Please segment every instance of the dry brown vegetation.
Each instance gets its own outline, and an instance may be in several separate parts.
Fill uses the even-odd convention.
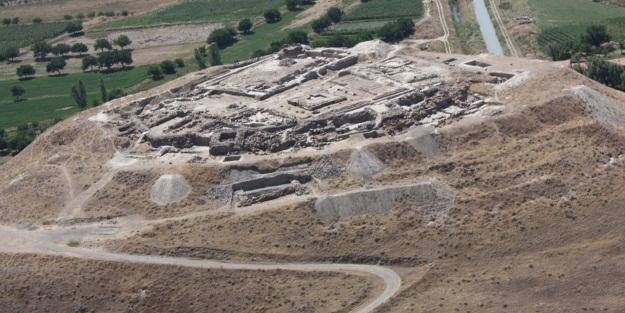
[[[547,101],[544,93],[532,94],[540,84],[543,88],[556,87],[565,78],[572,84],[584,82],[577,76],[563,71],[547,72],[541,81],[531,82],[514,93],[513,112],[479,124],[467,123],[442,132],[438,139],[442,152],[438,157],[425,158],[404,144],[388,144],[369,149],[391,167],[374,178],[378,184],[412,180],[424,177],[435,177],[447,183],[459,199],[448,215],[441,220],[430,221],[408,207],[397,207],[393,214],[365,216],[344,221],[330,227],[322,225],[312,212],[310,205],[284,207],[273,211],[241,217],[209,217],[165,224],[139,236],[109,246],[127,252],[193,256],[207,258],[313,260],[396,264],[407,266],[434,264],[424,279],[412,285],[382,311],[389,312],[447,312],[457,310],[464,312],[568,312],[584,309],[599,311],[620,312],[625,308],[625,303],[619,296],[621,271],[617,265],[623,257],[621,224],[625,216],[620,208],[625,202],[622,189],[625,183],[620,156],[624,154],[625,138],[619,132],[590,117],[580,100],[565,93],[554,92]],[[346,188],[341,181],[335,187]]]
[[[623,249],[625,137],[621,128],[611,126],[589,109],[589,104],[566,89],[584,84],[614,99],[622,106],[624,95],[583,78],[568,69],[537,62],[523,65],[519,60],[491,58],[488,62],[508,65],[511,72],[524,66],[533,67],[532,77],[509,89],[477,83],[470,88],[492,96],[489,108],[506,108],[502,114],[485,117],[471,116],[441,129],[435,136],[440,152],[425,156],[410,141],[382,140],[364,147],[387,166],[367,183],[343,170],[338,177],[312,181],[312,195],[325,195],[358,188],[401,184],[431,178],[443,183],[456,198],[452,208],[436,217],[429,216],[400,201],[389,213],[345,218],[332,225],[323,224],[314,211],[314,201],[271,202],[268,209],[249,214],[228,213],[212,216],[196,216],[154,225],[130,237],[84,245],[128,253],[249,261],[341,262],[391,265],[404,268],[429,269],[421,279],[407,282],[402,292],[378,311],[383,312],[532,312],[625,311],[622,276]],[[204,309],[204,295],[191,304],[176,302],[174,290],[184,283],[184,295],[209,294],[227,312],[249,307],[262,311],[305,310],[307,292],[293,289],[322,276],[324,285],[341,286],[337,288],[314,287],[314,299],[340,299],[314,302],[323,312],[361,301],[372,285],[354,280],[328,274],[306,277],[282,273],[259,273],[231,272],[227,277],[217,271],[205,271],[219,279],[201,279],[199,271],[176,269],[172,277],[158,266],[106,265],[93,261],[80,261],[76,268],[46,266],[38,270],[53,271],[50,288],[99,279],[103,282],[92,289],[80,287],[73,304],[96,294],[111,300],[109,282],[121,279],[131,285],[123,285],[124,304],[134,303],[131,296],[150,283],[153,275],[160,275],[159,294],[164,296],[148,304]],[[1,194],[2,223],[41,222],[58,214],[57,206],[65,201],[67,189],[85,190],[103,174],[100,166],[113,156],[113,150],[128,147],[128,142],[81,121],[70,121],[46,134],[17,158],[4,165],[0,180],[5,184],[21,174],[42,189],[29,195],[27,183],[9,190],[11,195]],[[148,219],[178,216],[217,208],[216,204],[202,197],[210,187],[227,182],[233,167],[220,162],[170,164],[165,157],[152,167],[130,167],[118,172],[85,206],[87,217],[139,214]],[[189,197],[175,204],[160,206],[150,203],[150,188],[161,174],[181,173],[193,188]],[[247,165],[249,171],[268,172],[295,164],[294,159],[262,156]],[[26,282],[12,280],[13,298],[26,297],[38,272],[25,270]],[[324,152],[345,169],[354,147],[346,144]],[[7,268],[21,268],[40,261],[33,256],[21,256],[16,260],[4,261]],[[245,279],[252,277],[258,285],[279,289],[279,297],[295,302],[294,306],[261,291]],[[64,164],[76,183],[73,188],[55,178],[62,169],[48,164]],[[312,167],[321,159],[322,152],[306,155]],[[63,156],[50,162],[49,155],[58,151]],[[122,305],[118,297],[106,304]],[[608,113],[619,116],[621,107]],[[20,198],[27,199],[28,205],[20,206]],[[45,307],[50,302],[33,302]],[[45,296],[37,295],[37,301],[44,301]],[[17,300],[10,305],[25,305]],[[57,281],[61,275],[70,279]]]
[[[143,265],[28,255],[4,255],[0,256],[0,278],[3,282],[0,287],[0,306],[3,312],[283,312],[340,312],[357,304],[373,291],[373,283],[364,277],[333,273],[315,273],[272,271],[239,271],[185,268],[170,266]]]

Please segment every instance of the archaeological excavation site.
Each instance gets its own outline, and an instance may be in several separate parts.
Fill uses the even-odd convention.
[[[273,54],[225,66],[210,67],[151,90],[112,101],[69,118],[43,133],[33,144],[0,168],[0,263],[15,270],[2,272],[0,311],[9,312],[561,312],[623,312],[625,308],[623,265],[625,254],[622,228],[625,178],[625,96],[554,62],[487,55],[459,55],[420,51],[410,45],[391,45],[374,39],[351,48],[316,48],[295,44]],[[37,277],[50,277],[35,288]]]

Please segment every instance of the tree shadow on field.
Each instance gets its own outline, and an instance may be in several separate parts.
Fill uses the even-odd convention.
[[[118,67],[107,69],[102,69],[98,71],[99,73],[104,74],[110,74],[120,72],[129,71],[134,69],[136,67],[134,66],[127,66],[125,67]]]

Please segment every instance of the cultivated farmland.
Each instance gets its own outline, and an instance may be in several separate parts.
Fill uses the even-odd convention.
[[[412,18],[420,17],[423,13],[423,5],[422,1],[408,0],[369,0],[371,1],[361,3],[354,11],[348,14],[345,18],[346,21],[379,19],[386,19],[402,17],[414,17]]]
[[[610,33],[618,39],[623,38],[623,30],[618,28],[624,23],[622,21],[625,16],[625,8],[597,2],[584,0],[552,0],[548,1],[540,0],[530,0],[529,4],[536,16],[539,29],[538,43],[542,46],[550,42],[565,42],[573,40],[577,40],[584,31],[586,27],[592,24],[602,24],[607,26]]]
[[[0,8],[0,17],[20,17],[22,21],[29,21],[36,17],[42,18],[44,22],[56,20],[64,20],[64,16],[69,14],[74,16],[81,13],[87,15],[92,12],[98,13],[103,12],[113,12],[118,13],[124,11],[136,15],[141,14],[161,8],[174,3],[179,2],[179,0],[85,0],[57,0],[51,1],[47,0],[45,1],[28,1],[28,3],[24,3],[25,1],[18,5],[5,6]]]
[[[80,80],[85,84],[88,95],[88,103],[91,104],[95,100],[100,100],[99,80],[102,79],[108,91],[116,89],[122,89],[127,92],[131,93],[149,89],[188,73],[197,70],[197,66],[190,61],[185,68],[178,69],[176,74],[166,75],[162,80],[154,81],[147,78],[147,67],[137,67],[112,73],[99,73],[95,72],[79,73],[56,77],[38,77],[34,79],[22,81],[16,80],[0,80],[0,129],[14,127],[24,123],[44,121],[67,117],[79,111],[70,94],[70,88]],[[15,85],[24,86],[26,92],[24,101],[14,102],[9,89]]]
[[[168,7],[146,15],[132,17],[125,19],[103,24],[95,28],[96,30],[152,26],[157,25],[187,23],[194,22],[218,22],[238,20],[238,19],[262,15],[264,11],[282,6],[284,2],[283,0],[196,0],[194,1],[188,0],[182,3]]]
[[[19,25],[4,26],[0,27],[0,50],[9,47],[25,47],[39,40],[43,40],[57,36],[63,33],[67,23],[63,22],[56,22],[54,23]]]

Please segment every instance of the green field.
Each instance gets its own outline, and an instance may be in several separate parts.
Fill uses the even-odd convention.
[[[70,95],[70,90],[73,85],[77,84],[78,80],[82,80],[87,89],[90,105],[93,100],[100,100],[99,82],[102,78],[108,90],[120,88],[129,93],[150,89],[171,80],[197,69],[196,65],[191,61],[187,61],[187,67],[178,70],[177,74],[168,75],[163,79],[155,82],[147,78],[147,67],[138,67],[133,69],[106,74],[96,73],[80,73],[57,77],[40,77],[30,80],[23,81],[11,80],[0,80],[0,128],[9,128],[25,123],[51,120],[57,118],[65,118],[77,112],[78,109]],[[14,102],[9,90],[14,85],[23,86],[26,90],[25,101]]]
[[[538,25],[540,31],[538,39],[540,45],[544,45],[550,42],[564,42],[578,39],[584,31],[586,27],[592,24],[604,24],[615,38],[622,39],[625,31],[622,27],[625,16],[625,7],[614,6],[588,0],[528,0],[533,12],[537,19]]]
[[[0,26],[0,50],[10,47],[24,47],[38,41],[55,37],[63,33],[67,24],[66,22],[56,22],[54,23],[31,24],[25,25],[20,25]]]
[[[372,30],[377,29],[383,26],[387,23],[394,20],[392,19],[378,19],[376,20],[362,20],[342,22],[338,24],[334,25],[330,28],[330,31],[344,31],[365,30]]]
[[[262,16],[266,10],[283,6],[284,0],[187,0],[180,4],[174,5],[146,15],[136,16],[100,25],[93,30],[96,30],[141,27],[169,24],[173,24],[197,22],[214,22],[237,21],[243,18],[250,18],[256,16]]]
[[[242,36],[240,40],[232,46],[222,51],[222,61],[225,63],[233,63],[237,61],[247,60],[251,57],[254,51],[261,49],[267,49],[272,42],[286,38],[287,33],[281,30],[284,27],[293,21],[297,14],[296,12],[288,12],[283,15],[282,21],[272,24],[262,24],[261,26],[254,28],[252,35]]]
[[[363,20],[378,19],[385,19],[403,17],[409,17],[416,18],[422,16],[424,10],[422,1],[408,0],[369,0],[371,1],[361,3],[354,11],[345,16],[344,20],[347,21]]]

